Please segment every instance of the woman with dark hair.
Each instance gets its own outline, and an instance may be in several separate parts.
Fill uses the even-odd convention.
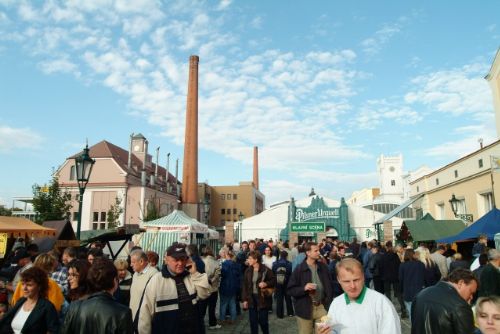
[[[84,299],[88,296],[87,274],[90,267],[89,263],[85,260],[72,260],[68,265],[68,281],[69,287],[68,298],[67,298],[69,302]]]
[[[399,267],[399,275],[398,275],[402,296],[411,322],[411,304],[414,298],[425,286],[425,265],[419,261],[413,249],[406,249],[404,255],[404,260]]]
[[[43,253],[38,255],[33,264],[33,266],[42,269],[45,273],[48,278],[48,288],[46,297],[55,307],[57,312],[61,311],[65,300],[61,288],[56,281],[50,278],[51,273],[53,272],[57,265],[57,260],[51,255],[47,253]],[[23,288],[20,283],[19,283],[12,297],[11,304],[13,305],[21,298],[24,293]]]
[[[266,246],[264,249],[264,254],[262,257],[262,264],[263,264],[268,268],[272,270],[273,263],[277,260],[276,256],[273,255],[273,251],[271,247],[270,246]]]
[[[251,331],[252,334],[257,334],[259,325],[264,334],[269,334],[268,311],[272,306],[272,295],[264,294],[263,291],[266,288],[274,288],[276,283],[275,277],[272,271],[262,264],[262,255],[257,251],[250,251],[248,257],[247,262],[249,266],[245,272],[243,282],[242,293],[243,309],[249,309],[249,316]]]
[[[21,280],[23,295],[12,308],[0,321],[0,329],[1,333],[12,333],[16,334],[21,333],[26,334],[57,333],[59,327],[57,311],[52,303],[46,299],[49,285],[47,273],[39,267],[32,267],[21,273]]]
[[[112,295],[118,287],[118,273],[116,268],[111,260],[103,259],[96,259],[88,271],[87,276],[90,294],[87,299],[72,303],[61,328],[60,334],[85,334],[89,333],[94,334],[132,334],[134,329],[131,310],[117,301],[113,299]]]

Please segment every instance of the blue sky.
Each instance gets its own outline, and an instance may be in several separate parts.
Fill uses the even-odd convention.
[[[12,196],[31,195],[31,185],[50,181],[51,171],[83,147],[86,137],[91,145],[104,139],[127,149],[129,134],[141,132],[149,139],[151,152],[160,145],[160,164],[165,164],[168,151],[182,163],[188,60],[191,54],[200,55],[199,98],[199,180],[215,185],[228,185],[252,179],[252,146],[257,145],[260,151],[260,184],[269,204],[289,198],[306,196],[311,187],[331,198],[349,197],[354,190],[377,186],[376,163],[377,156],[403,154],[405,170],[413,170],[425,164],[434,169],[478,148],[478,137],[489,143],[497,139],[490,88],[484,79],[500,44],[499,2],[495,1],[375,1],[162,1],[144,0],[28,1],[0,0],[0,203],[10,206]]]

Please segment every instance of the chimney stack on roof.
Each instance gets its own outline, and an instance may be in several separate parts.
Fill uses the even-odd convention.
[[[256,146],[254,146],[253,155],[253,180],[254,186],[258,191],[259,187],[259,172],[258,167],[259,169],[258,162],[258,147]]]
[[[191,217],[197,219],[198,211],[197,205],[198,201],[198,113],[198,69],[199,57],[195,55],[191,55],[189,63],[189,74],[187,100],[185,134],[184,153],[183,170],[182,195],[183,211]]]

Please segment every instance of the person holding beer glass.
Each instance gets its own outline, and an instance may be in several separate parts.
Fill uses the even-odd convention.
[[[320,261],[320,252],[318,244],[314,242],[308,242],[305,246],[306,258],[301,264],[296,267],[291,276],[288,285],[288,294],[294,297],[295,312],[297,319],[299,333],[304,334],[313,333],[315,321],[319,321],[322,317],[327,315],[328,308],[332,301],[333,297],[332,279],[327,266]]]

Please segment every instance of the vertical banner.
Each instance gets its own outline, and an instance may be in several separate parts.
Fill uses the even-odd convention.
[[[384,240],[385,242],[390,240],[391,242],[393,239],[393,234],[392,221],[388,220],[390,221],[385,221],[383,224],[383,232]]]
[[[8,234],[6,233],[0,233],[0,258],[4,258],[7,248]]]

